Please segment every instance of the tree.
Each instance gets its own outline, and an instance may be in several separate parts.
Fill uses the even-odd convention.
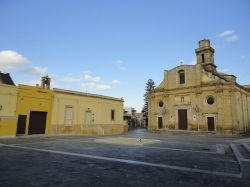
[[[149,79],[146,84],[145,89],[146,92],[145,93],[143,97],[144,97],[144,105],[142,110],[144,121],[145,119],[146,126],[147,128],[148,124],[148,99],[150,91],[154,90],[155,86],[155,84],[153,80],[151,79]]]

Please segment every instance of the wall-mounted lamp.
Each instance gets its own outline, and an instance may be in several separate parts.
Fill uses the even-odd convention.
[[[1,104],[0,106],[0,110],[3,110],[3,106]]]

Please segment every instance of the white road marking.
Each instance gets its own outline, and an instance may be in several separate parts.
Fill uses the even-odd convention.
[[[162,147],[148,146],[144,146],[140,148],[147,148],[156,149],[171,150],[176,151],[191,152],[201,153],[212,154],[218,154],[215,152],[201,151],[194,150],[180,149],[176,148]]]
[[[55,140],[41,141],[32,142],[17,144],[11,144],[14,145],[28,145],[32,144],[30,145],[34,144],[47,143],[52,143],[56,142],[55,143],[59,142],[63,142],[67,141],[65,142],[71,141],[86,142],[91,142],[95,140],[90,141],[92,140],[91,139],[89,140],[77,140],[71,139],[73,140],[65,139],[59,139]]]
[[[65,155],[80,157],[92,159],[104,160],[108,161],[124,163],[138,165],[150,166],[176,170],[181,171],[198,173],[214,175],[220,176],[237,178],[241,178],[242,176],[241,174],[237,174],[222,172],[212,171],[200,169],[177,166],[162,164],[152,163],[148,162],[131,160],[115,158],[101,156],[85,154],[76,153],[60,151],[44,149],[40,149],[36,148],[26,147],[14,145],[0,144],[2,146],[21,149],[30,150],[41,152],[51,153]]]
[[[213,154],[221,154],[217,152],[205,151],[201,151],[186,149],[182,149],[166,147],[149,146],[127,145],[119,144],[105,143],[109,145],[122,147],[123,146],[128,146],[142,148],[156,149],[165,150],[177,151],[188,152],[198,153]],[[31,142],[19,144],[11,144],[14,145],[20,146],[25,145],[27,145],[49,143],[53,143],[62,142],[66,141],[66,142],[70,141],[85,142],[97,143],[99,142],[95,142],[94,139],[82,140],[78,140],[74,139],[70,140],[66,139],[57,139],[59,140],[43,141]]]

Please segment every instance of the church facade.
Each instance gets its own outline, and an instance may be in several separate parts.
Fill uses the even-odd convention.
[[[224,134],[236,134],[248,132],[250,131],[250,90],[248,86],[243,86],[238,84],[235,77],[236,76],[218,72],[217,67],[214,62],[214,50],[210,45],[210,41],[206,39],[199,41],[199,47],[195,50],[197,61],[195,65],[181,65],[169,70],[164,70],[164,79],[159,86],[154,89],[149,95],[149,108],[148,129],[151,130],[163,129],[170,130],[187,130],[201,132],[209,131]]]

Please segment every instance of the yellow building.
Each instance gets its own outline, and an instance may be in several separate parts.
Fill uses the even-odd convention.
[[[48,87],[41,86],[43,87],[35,86],[19,85],[18,88],[17,104],[16,109],[16,114],[18,117],[17,130],[17,134],[23,134],[27,135],[38,134],[47,134],[50,128],[51,122],[52,94],[51,89],[50,91]]]
[[[16,134],[16,130],[17,118],[15,114],[16,110],[17,92],[17,87],[12,85],[2,84],[0,84],[0,136],[15,136]]]
[[[57,89],[50,90],[50,78],[47,76],[42,77],[41,86],[18,85],[18,87],[5,84],[0,84],[0,136],[32,135],[35,134],[112,134],[120,134],[128,131],[128,127],[123,120],[123,99],[121,99],[93,94]]]
[[[250,91],[249,87],[239,85],[236,81],[236,76],[218,72],[214,60],[214,50],[210,45],[210,40],[201,40],[199,43],[199,48],[195,50],[198,62],[194,65],[181,65],[169,70],[164,70],[164,79],[160,85],[153,91],[149,94],[149,130],[160,129],[164,129],[169,130],[174,129],[198,131],[212,131],[220,133],[242,133],[250,131]]]
[[[119,134],[123,133],[127,131],[127,125],[124,124],[123,117],[123,99],[119,99],[111,97],[73,91],[58,89],[53,89],[53,101],[52,124],[51,133],[54,134]]]

